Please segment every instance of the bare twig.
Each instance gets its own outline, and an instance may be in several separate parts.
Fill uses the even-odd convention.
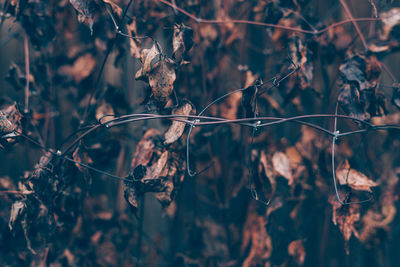
[[[226,23],[243,24],[256,25],[266,27],[274,28],[307,34],[319,35],[327,31],[331,28],[338,27],[338,26],[352,22],[352,23],[359,22],[372,21],[381,20],[378,18],[353,18],[346,20],[341,21],[330,25],[318,31],[314,30],[306,30],[299,28],[275,24],[272,24],[254,21],[233,19],[229,20],[212,20],[199,18],[189,13],[189,12],[166,0],[157,0],[160,2],[171,7],[176,10],[192,19],[197,23],[214,24],[228,24]]]
[[[25,95],[25,102],[24,113],[28,113],[29,111],[29,103],[30,91],[29,87],[30,79],[29,52],[29,48],[28,37],[25,32],[24,37],[24,42],[25,60],[25,72],[26,76]]]
[[[354,26],[357,32],[364,47],[367,52],[369,48],[366,41],[364,36],[361,31],[356,21],[355,21],[353,16],[345,0],[340,0],[340,2],[345,10],[345,11],[349,17],[351,19]]]

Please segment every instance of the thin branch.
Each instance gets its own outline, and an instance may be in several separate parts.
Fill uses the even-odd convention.
[[[357,32],[364,47],[367,52],[369,49],[366,40],[359,27],[356,21],[355,21],[353,16],[345,0],[340,0],[341,5],[342,5],[345,10],[345,11],[349,17],[351,19],[354,26]]]
[[[85,122],[89,112],[90,108],[90,104],[93,98],[97,92],[99,87],[101,78],[105,67],[105,65],[114,46],[116,42],[119,35],[117,32],[108,47],[104,58],[101,67],[97,76],[95,84],[90,93],[89,99],[86,105],[83,117],[81,124]],[[130,0],[128,4],[124,10],[117,28],[121,28],[123,22],[125,17],[126,17],[127,12],[133,1],[134,0]]]
[[[29,49],[28,37],[26,33],[24,35],[24,45],[25,63],[25,72],[26,76],[25,95],[25,103],[24,112],[25,114],[29,112],[29,103],[30,91],[29,87],[30,81],[30,76]]]
[[[193,20],[197,23],[214,24],[228,24],[226,23],[243,24],[256,25],[265,27],[276,28],[280,29],[294,32],[298,32],[306,34],[318,35],[323,33],[327,31],[331,28],[337,27],[344,24],[351,22],[353,23],[358,22],[373,21],[380,20],[380,18],[353,18],[346,20],[341,21],[330,25],[322,29],[317,31],[313,30],[304,30],[304,29],[287,26],[280,25],[276,24],[272,24],[254,21],[242,20],[233,19],[231,20],[215,20],[205,19],[199,18],[191,14],[185,10],[170,2],[166,0],[157,0],[160,2],[171,7],[172,8],[187,16]]]

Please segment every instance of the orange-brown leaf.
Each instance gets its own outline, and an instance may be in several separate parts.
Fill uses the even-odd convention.
[[[347,185],[356,190],[366,191],[371,192],[371,187],[375,187],[379,184],[369,179],[368,178],[367,176],[362,173],[350,168],[350,166],[348,162],[346,160],[346,162],[343,166],[339,166],[337,170],[336,171],[336,178],[342,186],[343,185]]]

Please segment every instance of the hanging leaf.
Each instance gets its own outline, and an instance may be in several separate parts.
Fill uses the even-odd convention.
[[[298,265],[301,266],[304,264],[305,259],[306,255],[302,240],[295,240],[290,243],[288,247],[288,254],[293,257]]]
[[[73,6],[79,13],[78,18],[79,22],[84,22],[88,24],[91,32],[93,35],[93,27],[95,11],[96,3],[92,0],[69,0],[70,2]]]
[[[373,116],[380,116],[387,113],[385,106],[385,96],[377,91],[377,81],[381,72],[381,63],[373,56],[366,57],[356,54],[350,54],[344,63],[339,67],[340,75],[340,90],[338,100],[341,106],[346,113],[359,119],[366,120]]]
[[[336,178],[342,186],[343,185],[347,185],[354,189],[354,190],[358,190],[372,192],[371,187],[379,186],[377,185],[379,184],[371,180],[365,175],[351,168],[347,160],[343,165],[338,167],[336,171]]]
[[[293,179],[292,170],[290,166],[290,162],[288,157],[287,157],[285,153],[281,152],[275,152],[272,157],[272,163],[275,171],[280,175],[287,179],[288,179],[288,184],[291,185],[293,184]]]
[[[17,201],[13,203],[11,209],[11,213],[9,221],[9,227],[10,231],[14,233],[17,224],[25,213],[26,205],[25,201]]]
[[[186,123],[177,121],[173,121],[171,125],[167,131],[164,135],[164,140],[165,138],[164,144],[170,144],[178,140],[182,135],[183,134]],[[191,112],[193,107],[192,107],[191,103],[187,102],[185,103],[184,103],[179,107],[173,110],[172,114],[175,115],[189,115]],[[187,117],[178,117],[182,119],[187,119]]]
[[[85,150],[82,145],[79,145],[75,150],[73,154],[73,159],[78,162],[87,165],[93,164],[93,160],[90,158],[89,154]],[[86,174],[88,171],[88,169],[77,163],[75,163],[76,167],[82,172]]]
[[[8,134],[14,131],[14,128],[12,124],[2,112],[0,110],[0,136],[2,136],[6,134]]]
[[[380,19],[383,24],[383,31],[379,37],[383,40],[387,40],[389,36],[389,35],[394,27],[400,24],[400,8],[396,7],[398,8],[393,8],[386,12],[381,12],[379,15]]]
[[[21,115],[16,106],[16,104],[3,108],[0,112],[0,148],[6,147],[11,145],[15,143],[16,139],[15,137],[19,136],[22,131],[21,126]]]
[[[335,225],[338,225],[339,229],[343,236],[345,243],[345,248],[348,255],[349,253],[348,242],[353,233],[358,239],[359,236],[354,224],[360,220],[360,204],[343,205],[338,202],[335,195],[334,197],[333,195],[329,198],[329,202],[332,206],[332,220]]]
[[[311,87],[314,75],[313,74],[312,53],[298,36],[294,36],[290,43],[290,55],[293,62],[299,69],[296,74],[289,78],[294,79],[296,84],[298,84],[299,88],[303,90]]]
[[[115,1],[109,0],[103,0],[103,2],[111,6],[113,12],[119,16],[120,18],[122,14],[122,9],[115,3],[113,2]]]
[[[183,162],[178,153],[167,151],[163,145],[161,133],[154,129],[150,129],[145,134],[141,141],[137,145],[135,154],[131,163],[131,172],[127,178],[129,181],[125,181],[123,186],[125,198],[135,213],[137,210],[138,202],[143,195],[148,192],[156,193],[156,197],[163,207],[167,207],[173,200],[175,188],[183,181],[184,173],[184,167]]]
[[[193,44],[193,29],[183,24],[177,24],[174,26],[173,45],[173,54],[172,59],[182,64],[185,59],[187,55],[187,52],[192,48]]]
[[[59,68],[58,72],[62,75],[69,76],[74,79],[75,83],[79,83],[90,75],[91,75],[96,65],[96,62],[92,54],[88,53],[86,53],[75,60],[74,64],[72,66],[70,65],[65,65]]]
[[[361,220],[364,225],[360,231],[359,238],[361,242],[366,242],[375,237],[379,234],[378,230],[382,229],[386,231],[390,231],[390,225],[395,219],[397,212],[396,202],[399,198],[398,193],[399,177],[395,173],[390,171],[390,174],[383,174],[384,186],[383,185],[384,190],[383,193],[379,199],[372,208],[367,211],[363,216]]]
[[[250,246],[250,250],[242,264],[242,266],[250,267],[251,266],[264,266],[268,264],[272,251],[272,243],[271,238],[268,234],[266,230],[266,223],[263,217],[257,215],[254,211],[247,214],[247,218],[243,229],[243,233],[241,249],[242,253],[244,252],[246,248]]]
[[[95,116],[98,121],[102,123],[106,123],[114,119],[114,116],[112,115],[115,115],[113,107],[110,104],[103,100],[100,105],[97,106],[96,110],[96,114]]]
[[[175,64],[173,60],[162,55],[159,44],[155,41],[151,49],[143,49],[141,55],[141,60],[144,66],[136,72],[136,79],[141,79],[149,82],[149,84],[152,90],[153,96],[157,101],[164,103],[173,91],[173,84],[176,78],[175,69]]]
[[[141,50],[140,45],[141,47],[141,43],[140,39],[137,39],[129,38],[129,42],[130,52],[132,56],[138,59],[142,58],[141,57]],[[128,33],[131,37],[135,37],[137,34],[137,27],[136,18],[132,18],[130,22],[126,26]]]

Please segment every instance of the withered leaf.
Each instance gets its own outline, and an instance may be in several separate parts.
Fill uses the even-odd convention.
[[[19,90],[23,89],[26,85],[26,76],[25,74],[17,64],[13,63],[12,63],[9,68],[7,75],[5,78],[6,81],[12,85],[15,90]],[[30,91],[35,92],[39,91],[38,90],[37,86],[36,86],[34,77],[31,73],[29,76],[29,81]]]
[[[4,112],[0,111],[0,136],[2,136],[9,133],[13,132],[14,128],[12,124],[3,113]]]
[[[136,79],[141,79],[148,80],[150,86],[154,97],[157,101],[164,102],[166,101],[173,91],[173,84],[176,78],[175,68],[175,64],[173,60],[162,55],[159,44],[155,41],[151,49],[143,49],[141,55],[141,60],[144,66],[138,70],[136,74]]]
[[[268,234],[265,227],[266,224],[264,218],[260,216],[253,212],[247,215],[247,219],[243,229],[243,233],[242,244],[241,248],[242,252],[250,245],[250,250],[242,265],[247,267],[252,266],[258,266],[265,265],[270,257],[272,252],[272,243],[271,238]]]
[[[81,22],[87,22],[89,26],[91,33],[93,33],[93,27],[95,11],[96,3],[92,0],[69,0],[75,9],[79,12],[78,19]]]
[[[399,177],[393,172],[388,173],[390,174],[383,175],[384,179],[384,192],[381,196],[378,202],[370,209],[366,213],[362,218],[363,226],[360,232],[359,237],[360,241],[365,242],[369,240],[373,236],[375,236],[378,228],[388,231],[390,230],[389,224],[393,222],[395,218],[397,212],[396,201],[398,201],[399,197],[397,192],[398,190]]]
[[[76,83],[79,83],[90,75],[94,69],[96,65],[96,62],[92,54],[88,53],[86,53],[75,60],[74,64],[72,66],[68,65],[63,66],[59,68],[58,72],[63,75],[70,76],[73,78]]]
[[[222,226],[222,225],[210,218],[205,219],[197,222],[198,225],[201,231],[201,237],[204,243],[204,256],[209,257],[216,257],[222,260],[227,259],[229,251],[226,240],[226,232]]]
[[[111,115],[113,115],[115,115],[113,107],[108,103],[106,101],[102,101],[100,105],[97,106],[96,110],[96,114],[95,116],[97,120],[101,123],[106,123],[111,120],[115,118]],[[104,115],[108,115],[109,116],[106,116]]]
[[[78,162],[87,165],[92,164],[93,162],[89,155],[84,149],[82,145],[81,145],[77,147],[73,153],[73,159]],[[76,167],[82,172],[85,173],[87,172],[87,168],[85,168],[81,165],[77,163],[75,163]]]
[[[168,173],[168,165],[167,165],[169,153],[168,151],[164,151],[161,155],[159,159],[151,166],[147,168],[145,175],[142,179],[142,181],[149,180],[155,180],[159,178],[160,177],[165,177]]]
[[[162,192],[156,193],[156,197],[160,203],[164,206],[168,206],[172,201],[172,193],[174,189],[174,186],[172,181],[168,181],[168,180],[162,183],[162,188],[160,188],[160,191]]]
[[[274,174],[272,165],[270,161],[270,160],[267,159],[267,156],[265,152],[263,151],[261,151],[260,156],[260,160],[259,158],[260,163],[264,170],[265,175],[267,178],[271,185],[271,195],[274,195],[276,188],[276,182],[275,178],[276,178]]]
[[[337,170],[336,171],[336,178],[342,186],[343,185],[347,185],[356,190],[366,191],[371,192],[371,187],[375,187],[379,184],[369,179],[366,175],[351,168],[347,160],[342,166],[338,166]]]
[[[303,42],[299,37],[295,36],[290,43],[291,58],[293,62],[299,69],[296,76],[296,81],[299,85],[300,89],[310,88],[313,80],[313,74],[312,53]]]
[[[25,213],[26,205],[25,201],[15,201],[12,205],[11,209],[11,213],[9,221],[9,228],[11,232],[14,232],[17,222],[19,221],[24,214]]]
[[[173,45],[173,54],[172,59],[176,61],[176,62],[180,62],[184,61],[187,53],[191,48],[193,45],[193,29],[183,24],[178,24],[174,26]]]
[[[294,257],[295,260],[297,264],[301,266],[302,265],[304,264],[306,254],[305,251],[302,240],[295,240],[290,243],[288,247],[288,254]]]
[[[242,96],[242,105],[244,106],[247,119],[248,118],[252,118],[256,116],[257,115],[256,104],[257,91],[258,93],[257,86],[253,85],[248,87],[243,91]]]
[[[110,5],[114,13],[115,13],[119,16],[123,15],[122,14],[122,9],[115,3],[113,2],[115,1],[109,0],[103,0],[103,2]]]
[[[142,68],[139,69],[136,74],[136,79],[146,79],[151,70],[152,70],[155,63],[161,60],[161,52],[162,54],[161,48],[158,42],[154,42],[152,47],[149,49],[142,49],[141,54],[140,60],[143,65]]]
[[[387,113],[385,106],[385,96],[377,91],[377,79],[379,78],[381,71],[381,65],[374,55],[367,57],[355,54],[350,54],[343,64],[339,67],[340,75],[340,90],[338,100],[341,106],[346,113],[359,119],[367,120],[372,116],[380,116]]]
[[[132,169],[132,173],[126,178],[132,181],[125,181],[123,186],[125,198],[134,212],[136,212],[139,199],[147,192],[152,192],[156,193],[156,197],[164,208],[172,202],[172,195],[175,185],[176,180],[172,179],[177,175],[177,169],[174,162],[173,155],[164,148],[161,142],[161,134],[157,130],[151,129],[146,132],[146,133],[142,140],[138,143],[134,157],[131,163]]]
[[[154,151],[153,150],[155,146],[155,142],[154,139],[157,139],[161,134],[158,130],[154,129],[151,129],[147,130],[140,142],[137,144],[135,153],[131,162],[131,167],[133,170],[136,166],[143,165],[147,165],[150,161],[152,157]]]
[[[350,205],[342,205],[336,200],[336,196],[332,196],[329,198],[329,202],[332,206],[332,220],[334,224],[338,226],[342,234],[345,241],[346,248],[346,252],[349,253],[347,246],[349,240],[353,233],[358,239],[359,235],[354,225],[356,222],[360,220],[360,205],[354,203]]]
[[[129,42],[130,52],[132,56],[138,59],[142,58],[141,57],[141,52],[140,43],[141,43],[139,39],[137,39],[129,38]],[[131,37],[135,37],[137,34],[137,28],[136,19],[132,17],[132,21],[126,25],[127,31],[128,29],[128,33]]]
[[[400,8],[396,7],[398,8],[393,8],[386,12],[380,12],[379,16],[383,24],[383,33],[379,37],[383,40],[387,40],[392,29],[399,24],[400,24]]]
[[[289,159],[285,153],[281,152],[275,152],[272,157],[272,163],[275,171],[280,175],[287,179],[288,179],[288,183],[289,185],[293,184],[293,179],[292,170],[290,166],[290,162]]]
[[[242,95],[239,93],[236,93],[229,95],[224,102],[220,105],[221,115],[223,117],[230,120],[237,119],[238,107],[239,109],[241,98],[242,100]]]
[[[16,104],[6,107],[0,111],[0,148],[4,146],[2,145],[7,145],[14,144],[17,140],[13,137],[19,136],[21,131],[22,131],[21,126],[21,115],[16,106]]]
[[[183,134],[186,123],[177,121],[173,121],[171,125],[167,131],[164,135],[164,140],[165,138],[164,144],[170,144],[178,140],[182,135]],[[172,113],[174,115],[189,115],[192,110],[193,107],[192,107],[191,103],[188,102],[184,103],[179,107],[174,109]],[[187,119],[187,117],[178,117],[182,119]]]
[[[165,58],[154,65],[154,69],[148,76],[149,80],[149,84],[152,89],[153,94],[155,99],[161,101],[165,101],[173,91],[173,84],[176,78],[175,70],[175,66],[173,62],[169,59]]]

